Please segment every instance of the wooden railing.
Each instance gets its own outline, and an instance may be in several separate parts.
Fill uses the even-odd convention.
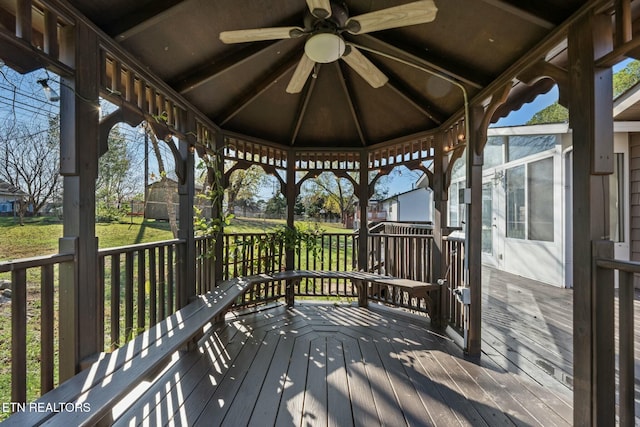
[[[442,275],[446,282],[446,290],[442,293],[441,306],[444,322],[460,334],[463,335],[464,315],[464,307],[457,299],[453,293],[453,290],[463,285],[464,259],[464,236],[450,235],[443,237],[443,257],[445,270]]]
[[[104,338],[107,349],[115,349],[177,310],[177,279],[175,266],[178,248],[183,242],[177,239],[165,241],[99,250],[99,277],[100,293],[103,297],[105,334]]]
[[[319,245],[314,253],[311,248],[304,246],[298,247],[294,264],[296,269],[309,270],[342,271],[350,271],[355,269],[354,234],[338,233],[323,233],[320,237]],[[325,297],[334,296],[354,298],[358,295],[351,282],[344,279],[303,279],[294,290],[295,296],[310,296]]]
[[[49,391],[56,385],[59,348],[55,348],[59,334],[59,315],[58,300],[60,285],[58,277],[59,265],[66,263],[75,264],[75,254],[58,254],[0,263],[0,273],[10,273],[11,287],[11,402],[25,402]],[[118,347],[152,325],[165,318],[176,310],[177,282],[175,265],[180,239],[160,242],[100,250],[98,254],[99,270],[98,283],[102,297],[98,309],[98,320],[104,327],[104,334],[101,338],[103,348],[107,351]],[[31,381],[39,375],[40,379],[39,387]],[[39,366],[40,373],[32,372],[34,366]],[[39,349],[35,349],[33,343],[39,343]]]
[[[635,426],[635,386],[634,329],[634,275],[640,273],[640,262],[601,259],[596,262],[597,269],[618,271],[619,284],[618,295],[618,306],[617,321],[619,334],[618,339],[618,359],[617,363],[619,372],[617,388],[619,407],[618,411],[620,426]],[[601,318],[598,322],[612,322],[605,329],[614,331],[615,313],[607,318]],[[613,365],[608,368],[614,373],[616,361],[612,357]],[[598,286],[609,286],[613,288],[613,284],[599,283]],[[606,305],[609,303],[602,300],[601,304]],[[611,343],[613,348],[613,337],[611,337]],[[613,399],[614,395],[605,397]],[[609,381],[615,381],[611,377]]]
[[[56,350],[54,342],[57,335],[54,319],[57,313],[56,285],[57,281],[57,267],[64,263],[74,263],[75,258],[74,254],[58,254],[49,256],[44,256],[0,263],[0,273],[11,273],[11,397],[11,402],[26,402],[27,398],[36,397],[27,394],[27,378],[28,350],[34,351],[39,359],[40,375],[40,395],[52,389],[56,384]],[[40,296],[39,301],[28,301],[28,279],[30,275],[39,276],[39,290]],[[30,319],[39,318],[40,322],[29,325]],[[33,349],[33,342],[40,342],[39,349]],[[29,335],[31,343],[26,342]]]

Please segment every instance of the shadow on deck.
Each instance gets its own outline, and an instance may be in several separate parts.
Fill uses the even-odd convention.
[[[478,359],[467,359],[455,344],[432,330],[424,318],[372,305],[370,309],[330,304],[301,303],[292,309],[279,305],[257,312],[239,313],[201,340],[198,351],[181,353],[157,381],[146,385],[143,397],[124,400],[133,403],[129,408],[116,407],[116,425],[136,425],[142,423],[157,425],[173,424],[194,426],[241,425],[341,425],[458,425],[489,426],[512,425],[570,425],[572,418],[570,393],[557,393],[495,361],[492,354],[484,354]]]
[[[509,371],[530,377],[546,387],[571,393],[573,386],[573,335],[572,331],[573,299],[573,291],[552,286],[494,269],[483,268],[482,346],[483,352],[497,360],[502,360],[501,365]]]

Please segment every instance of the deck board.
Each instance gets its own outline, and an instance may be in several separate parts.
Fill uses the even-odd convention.
[[[309,362],[310,346],[311,342],[316,335],[315,333],[307,333],[296,339],[290,359],[290,363],[286,372],[283,373],[286,379],[284,383],[284,389],[279,404],[279,408],[276,420],[276,426],[303,425],[302,421],[304,401],[304,396],[306,384],[306,376]]]
[[[266,425],[273,425],[276,419],[278,408],[283,391],[285,377],[283,372],[287,372],[294,345],[296,341],[292,336],[282,336],[267,371],[257,399],[248,423],[249,426],[262,427]],[[302,329],[301,333],[306,333]]]
[[[279,303],[259,312],[245,312],[228,315],[226,325],[217,326],[200,344],[199,351],[185,353],[150,387],[148,392],[117,420],[116,425],[297,425],[337,425],[374,426],[378,425],[493,426],[571,425],[572,419],[571,390],[557,380],[553,388],[548,387],[556,377],[534,378],[542,370],[530,361],[527,367],[525,357],[510,355],[507,346],[519,342],[518,351],[528,348],[536,352],[540,347],[515,334],[521,326],[505,332],[508,338],[499,339],[500,326],[513,321],[515,310],[487,315],[497,325],[484,333],[483,354],[478,358],[468,358],[451,340],[432,329],[424,317],[406,314],[374,304],[368,309],[347,305],[303,302],[290,309]],[[553,323],[564,321],[565,313],[529,308],[520,322],[530,321],[541,313]],[[540,341],[547,332],[541,326],[534,336]],[[552,348],[544,356],[566,351]],[[561,327],[548,334],[565,333]]]
[[[328,426],[335,426],[346,427],[353,426],[353,419],[350,402],[352,397],[349,392],[347,370],[343,347],[343,343],[338,339],[334,337],[328,337],[326,342],[327,370],[326,378],[327,390],[327,406]]]
[[[363,358],[366,373],[372,386],[373,402],[382,425],[405,425],[403,413],[396,403],[393,387],[385,370],[377,350],[376,345],[372,339],[361,339],[359,343]]]
[[[340,341],[342,341],[345,360],[345,364],[348,382],[349,393],[351,397],[350,403],[352,412],[352,417],[355,427],[381,426],[375,406],[371,404],[373,401],[373,395],[370,382],[362,362],[363,358],[360,347],[357,340],[341,332]]]

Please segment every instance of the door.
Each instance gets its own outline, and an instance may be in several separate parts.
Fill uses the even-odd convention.
[[[496,266],[495,246],[495,228],[494,207],[493,186],[491,181],[483,183],[482,191],[482,252],[483,262]]]

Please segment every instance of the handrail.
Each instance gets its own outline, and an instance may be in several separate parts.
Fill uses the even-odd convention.
[[[143,250],[150,249],[162,246],[167,246],[181,244],[187,241],[183,239],[172,239],[170,240],[166,240],[147,243],[137,244],[117,247],[102,249],[98,251],[99,256],[109,256],[111,255],[138,251]]]
[[[73,261],[75,258],[75,253],[63,253],[61,254],[57,254],[33,257],[9,261],[0,262],[0,273],[15,271],[19,270],[56,264],[69,261]]]
[[[379,230],[387,227],[388,226],[403,227],[419,229],[433,230],[433,223],[429,221],[413,221],[409,222],[395,221],[384,221],[374,225],[374,226],[368,229],[369,233],[379,233]]]
[[[640,273],[640,262],[634,261],[621,260],[613,259],[597,259],[595,264],[599,267],[609,269],[622,271],[630,273]]]

